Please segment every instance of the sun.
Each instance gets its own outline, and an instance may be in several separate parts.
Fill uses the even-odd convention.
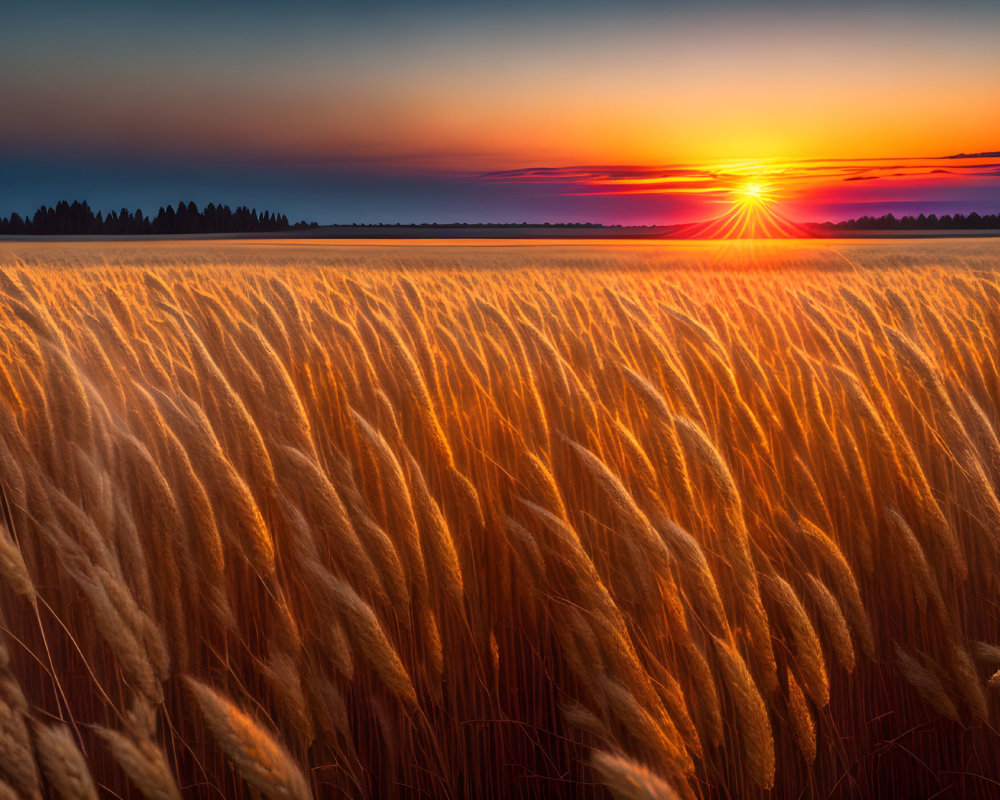
[[[743,182],[730,186],[725,197],[720,199],[730,206],[724,215],[708,221],[692,225],[683,230],[681,235],[692,238],[733,239],[760,239],[799,238],[810,235],[805,228],[785,218],[778,210],[779,201],[785,196],[772,183],[757,177],[747,177]]]
[[[734,189],[735,200],[735,204],[748,205],[754,204],[767,205],[774,201],[772,186],[764,182],[752,180]]]

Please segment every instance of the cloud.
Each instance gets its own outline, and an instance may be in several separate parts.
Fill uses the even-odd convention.
[[[922,190],[994,179],[1000,172],[1000,154],[988,153],[976,156],[963,154],[961,164],[954,163],[957,157],[927,158],[840,159],[780,162],[747,162],[707,165],[607,165],[555,167],[533,167],[483,173],[478,176],[481,180],[521,184],[546,184],[554,193],[566,196],[614,195],[672,195],[727,200],[733,192],[750,183],[763,183],[776,199],[805,197],[821,195],[836,184],[877,182],[896,185],[918,198]]]

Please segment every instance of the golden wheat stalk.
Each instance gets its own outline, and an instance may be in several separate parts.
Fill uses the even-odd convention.
[[[200,708],[208,728],[242,777],[254,788],[274,800],[289,798],[293,800],[308,800],[312,795],[309,785],[298,766],[284,748],[262,727],[234,704],[216,691],[188,676],[184,683]]]

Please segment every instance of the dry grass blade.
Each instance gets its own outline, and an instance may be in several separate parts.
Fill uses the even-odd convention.
[[[787,675],[788,692],[787,705],[793,735],[807,764],[811,764],[815,761],[817,742],[814,722],[804,694],[794,676],[790,671]]]
[[[192,678],[187,678],[184,682],[200,708],[206,723],[218,743],[240,774],[252,787],[274,800],[309,800],[312,796],[309,786],[299,767],[283,747],[263,728],[234,704],[214,690]]]
[[[99,728],[98,732],[112,756],[142,795],[149,800],[180,800],[181,794],[178,788],[172,771],[162,750],[150,740],[145,738],[134,740],[123,734],[109,729]]]
[[[937,675],[922,663],[896,643],[895,648],[897,668],[906,680],[931,707],[940,714],[960,723],[961,721],[958,711],[952,699],[948,694]]]
[[[61,726],[37,726],[35,734],[35,742],[43,775],[63,800],[97,800],[97,790],[84,757],[74,741],[69,728]]]
[[[595,751],[592,756],[592,764],[603,782],[615,796],[624,800],[679,800],[680,795],[672,789],[668,783],[646,767],[624,756],[606,751]]]
[[[773,788],[775,777],[775,757],[773,736],[765,703],[743,659],[732,647],[721,640],[716,639],[716,653],[726,680],[725,687],[735,709],[740,744],[746,760],[746,768],[750,776],[757,785],[765,789]]]
[[[374,612],[347,583],[328,575],[326,582],[328,589],[338,602],[341,613],[353,643],[368,659],[375,670],[399,698],[412,705],[416,705],[417,701],[415,690],[407,672]]]

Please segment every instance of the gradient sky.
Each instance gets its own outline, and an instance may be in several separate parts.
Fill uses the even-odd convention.
[[[684,221],[718,213],[732,187],[744,180],[767,180],[793,214],[804,221],[886,212],[1000,210],[1000,159],[932,161],[951,154],[1000,151],[1000,2],[797,3],[562,3],[386,2],[341,8],[330,2],[33,2],[2,11],[0,24],[0,215],[78,197],[101,209],[140,205],[148,212],[181,199],[264,206],[322,222],[501,221],[592,221],[645,224]]]

